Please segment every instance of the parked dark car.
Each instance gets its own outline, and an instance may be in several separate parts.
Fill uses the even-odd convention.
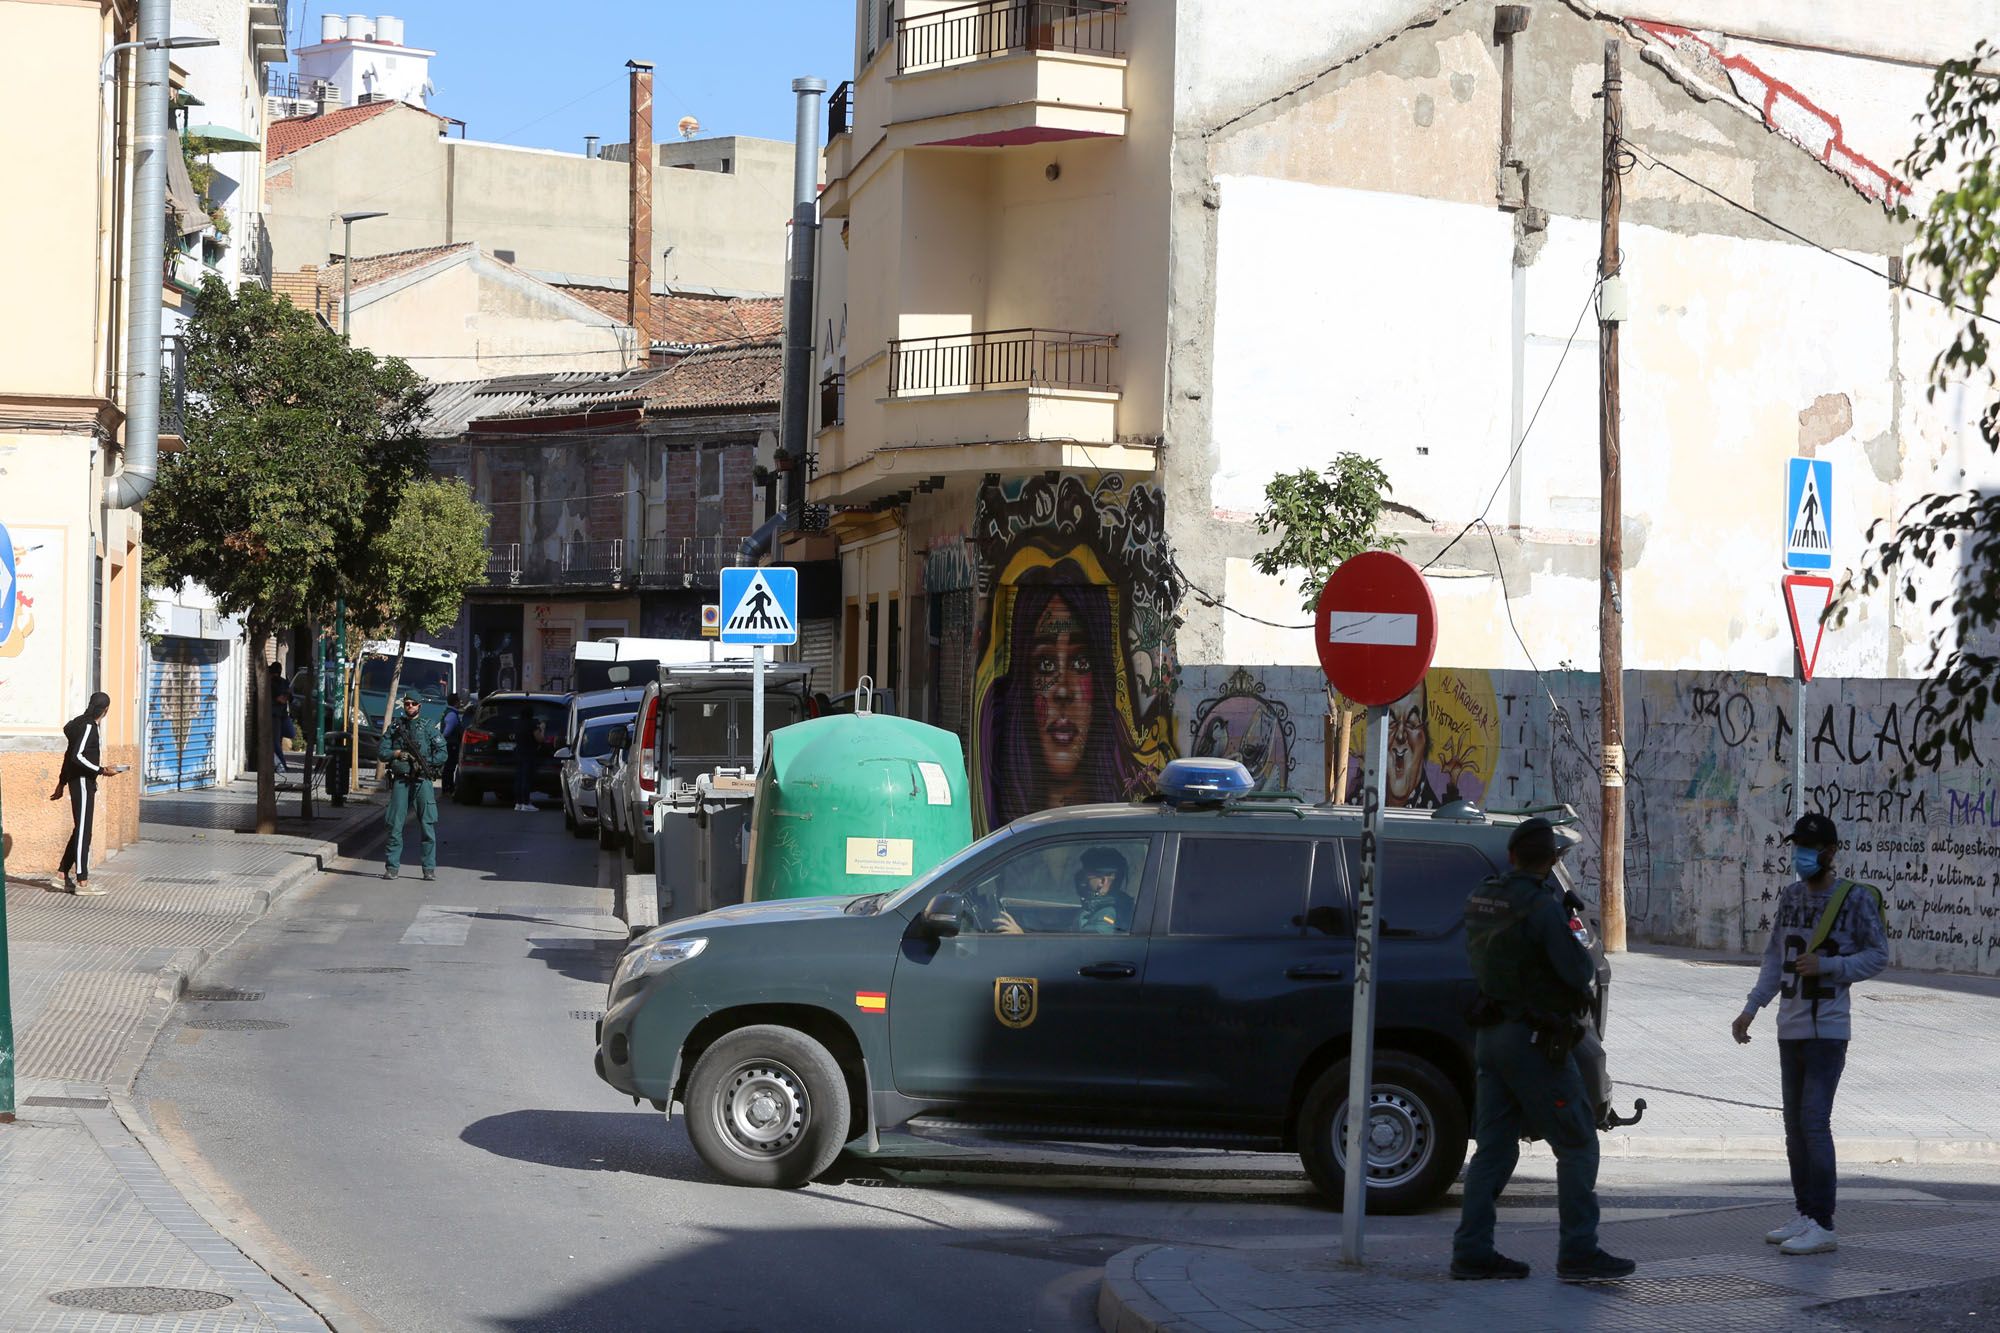
[[[1071,807],[1027,816],[975,843],[899,892],[733,906],[659,927],[635,939],[613,974],[595,1067],[612,1087],[664,1110],[681,1105],[696,1152],[725,1180],[790,1188],[816,1177],[845,1145],[871,1147],[885,1130],[1295,1151],[1326,1196],[1341,1197],[1361,821],[1359,810],[1260,797],[1223,805],[1173,802]],[[1475,993],[1461,921],[1465,896],[1506,863],[1505,842],[1519,820],[1458,804],[1436,813],[1387,811],[1382,864],[1378,1013],[1368,1168],[1371,1212],[1421,1209],[1446,1193],[1465,1159],[1473,1107],[1472,1031],[1464,1015]],[[1610,976],[1587,908],[1571,924],[1597,960],[1594,1033],[1603,1032]],[[1601,1045],[1589,1041],[1600,1120],[1611,1117]],[[1100,896],[1107,881],[1123,892],[1120,905]]]
[[[500,691],[483,697],[466,717],[455,794],[459,804],[478,805],[489,790],[511,801],[516,771],[516,740],[526,714],[541,721],[544,729],[535,764],[533,791],[559,800],[561,793],[560,766],[554,752],[561,747],[570,702],[567,695]]]

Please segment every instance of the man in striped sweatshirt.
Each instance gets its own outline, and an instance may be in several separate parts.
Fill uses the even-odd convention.
[[[1755,1014],[1775,997],[1779,999],[1777,1028],[1786,1146],[1798,1216],[1764,1236],[1789,1256],[1835,1251],[1836,1153],[1829,1119],[1851,1036],[1851,984],[1875,977],[1888,963],[1880,891],[1836,875],[1834,863],[1840,844],[1835,823],[1822,813],[1802,814],[1789,837],[1797,880],[1780,892],[1758,979],[1731,1028],[1736,1041],[1747,1044]]]

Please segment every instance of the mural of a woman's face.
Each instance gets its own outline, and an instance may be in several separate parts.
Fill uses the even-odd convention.
[[[1095,702],[1094,660],[1084,624],[1067,600],[1058,594],[1050,599],[1033,627],[1027,664],[1033,705],[1033,727],[1045,777],[1057,784],[1072,779],[1083,764],[1089,742]]]
[[[1386,802],[1390,807],[1408,806],[1422,782],[1429,751],[1427,689],[1423,683],[1388,708]]]

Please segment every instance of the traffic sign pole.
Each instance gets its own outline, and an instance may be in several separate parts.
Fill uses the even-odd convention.
[[[753,745],[750,768],[752,777],[757,775],[761,766],[761,756],[765,734],[765,687],[766,647],[760,644],[754,647],[753,686]]]
[[[1357,903],[1352,1029],[1345,1138],[1342,1215],[1342,1261],[1354,1265],[1362,1265],[1371,1120],[1375,1013],[1374,963],[1379,939],[1377,896],[1386,768],[1388,722],[1386,705],[1368,708],[1366,746],[1363,764],[1363,829],[1360,852],[1360,880]]]

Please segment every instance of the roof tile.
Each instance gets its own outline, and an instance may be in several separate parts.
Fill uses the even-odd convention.
[[[656,342],[671,346],[697,348],[771,338],[782,334],[782,299],[774,297],[728,297],[655,292],[653,296],[653,328]],[[560,289],[611,317],[624,322],[629,312],[626,289],[579,285],[562,285]]]
[[[268,125],[265,153],[266,162],[274,162],[383,114],[393,108],[404,107],[443,120],[423,108],[392,100],[383,100],[340,109],[327,113],[281,119]]]

